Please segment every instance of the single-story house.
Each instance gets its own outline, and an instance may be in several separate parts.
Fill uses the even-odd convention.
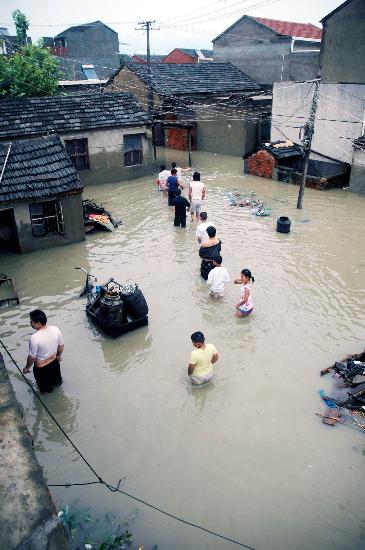
[[[78,172],[81,182],[85,185],[120,181],[140,177],[150,172],[152,159],[149,135],[151,120],[135,97],[129,93],[119,93],[115,94],[76,94],[40,98],[0,99],[0,142],[44,136],[54,132],[59,135],[70,158]]]
[[[79,241],[85,239],[82,204],[82,194],[83,188],[73,164],[65,152],[62,142],[57,135],[43,137],[0,144],[0,249],[12,250],[23,253]]]
[[[123,90],[133,92],[147,111],[148,105],[147,100],[148,84],[150,79],[152,109],[155,143],[169,147],[186,150],[190,141],[192,149],[236,155],[241,155],[256,148],[258,137],[262,123],[271,112],[266,100],[253,102],[252,98],[259,95],[261,89],[256,82],[230,63],[207,63],[189,64],[163,63],[151,65],[150,70],[145,64],[135,63],[127,63],[122,69],[118,70],[105,86],[105,90],[118,92]]]

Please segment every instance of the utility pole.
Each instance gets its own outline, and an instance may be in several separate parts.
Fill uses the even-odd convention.
[[[147,93],[147,110],[149,115],[152,115],[153,105],[153,94],[151,80],[152,82],[150,55],[150,30],[160,30],[152,28],[152,26],[156,21],[143,21],[137,23],[142,27],[134,30],[145,30],[147,37],[147,84],[148,88]]]
[[[304,128],[304,133],[302,142],[303,146],[304,153],[303,160],[303,166],[302,177],[298,196],[297,207],[298,209],[302,209],[303,198],[310,154],[311,152],[311,147],[312,139],[314,132],[314,125],[316,112],[318,103],[319,89],[320,81],[315,79],[314,83],[315,85],[313,98],[308,122],[307,123]]]

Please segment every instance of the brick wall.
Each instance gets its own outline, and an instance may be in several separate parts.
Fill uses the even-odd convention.
[[[194,58],[190,56],[178,49],[175,49],[163,59],[163,63],[189,63],[193,64],[198,62],[198,57]]]
[[[188,150],[188,128],[169,128],[165,130],[165,146],[172,149],[183,150]],[[196,128],[192,128],[190,131],[191,135],[191,149],[196,151],[197,141],[196,137],[197,135]]]

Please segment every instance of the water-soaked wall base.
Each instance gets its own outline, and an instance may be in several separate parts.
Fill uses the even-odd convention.
[[[17,401],[5,367],[2,355],[0,353],[0,402],[1,412],[0,417],[2,458],[0,484],[0,507],[2,512],[0,522],[0,547],[9,550],[13,549],[22,550],[69,550],[70,548],[66,534],[56,515],[54,506],[44,479],[42,469],[38,462],[34,453],[32,439],[23,420],[20,406]]]
[[[198,121],[197,134],[197,150],[236,156],[241,156],[251,152],[255,149],[257,140],[257,123],[252,123],[248,122],[222,119],[217,118],[214,122],[210,122]]]
[[[19,244],[19,252],[24,253],[31,252],[57,246],[78,242],[85,239],[82,208],[82,194],[66,195],[58,197],[52,197],[48,200],[58,200],[62,207],[64,230],[64,234],[50,233],[45,235],[37,236],[33,235],[30,217],[29,204],[25,202],[20,203],[8,204],[9,208],[13,208]]]
[[[353,160],[351,171],[349,186],[349,191],[363,195],[365,195],[365,150],[358,150],[354,149]]]

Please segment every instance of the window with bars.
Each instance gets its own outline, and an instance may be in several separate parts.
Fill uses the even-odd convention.
[[[65,145],[66,151],[71,160],[75,166],[76,170],[81,171],[90,169],[89,155],[88,146],[88,141],[87,137],[82,139],[68,140],[65,141]]]
[[[29,205],[31,224],[33,236],[37,237],[45,235],[49,233],[55,233],[64,234],[64,225],[62,207],[61,203],[58,201],[46,201],[48,202],[36,203]]]
[[[128,134],[123,136],[124,154],[124,165],[129,166],[142,164],[143,160],[143,152],[142,139],[144,134]]]

